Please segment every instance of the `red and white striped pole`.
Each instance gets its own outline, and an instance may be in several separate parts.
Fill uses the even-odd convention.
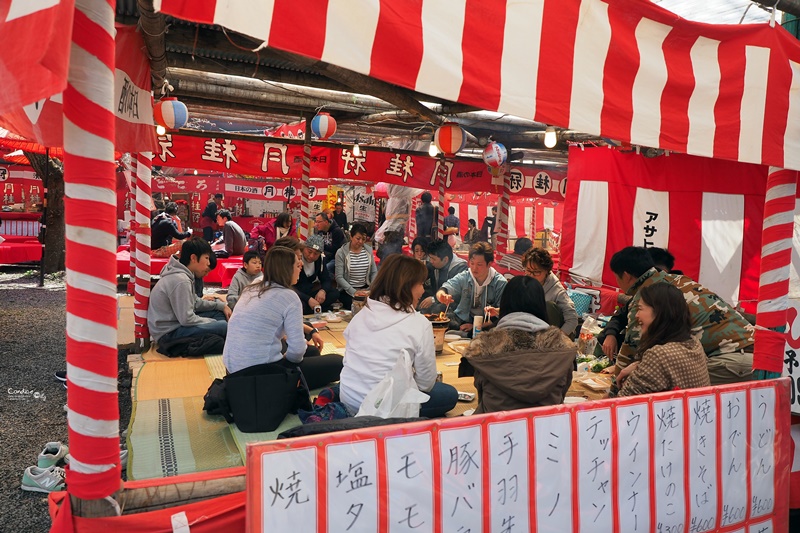
[[[130,174],[130,185],[127,196],[129,205],[129,256],[130,272],[126,292],[132,295],[135,293],[135,275],[136,271],[135,256],[135,252],[137,245],[137,232],[136,205],[135,207],[138,186],[137,179],[136,160],[132,159],[134,168]]]
[[[67,468],[67,484],[70,495],[82,499],[100,499],[110,496],[122,487],[119,453],[119,414],[117,384],[117,329],[116,264],[116,187],[114,154],[115,122],[114,82],[115,54],[114,26],[115,4],[110,0],[76,0],[67,88],[63,92],[66,261],[66,347],[68,386],[68,426],[71,460]]]
[[[772,167],[769,172],[766,192],[762,241],[761,271],[759,281],[759,287],[753,368],[757,379],[770,379],[781,375],[784,367],[783,354],[786,342],[785,337],[787,322],[789,279],[791,264],[796,196],[798,172]]]
[[[375,212],[374,227],[374,231],[377,231],[380,225],[380,201],[377,197],[377,191],[373,186],[373,197],[375,201]]]
[[[509,216],[510,194],[510,165],[506,165],[503,174],[503,192],[500,199],[498,220],[496,222],[497,226],[496,251],[500,257],[508,252],[509,224],[508,226]]]
[[[305,135],[303,149],[302,174],[301,183],[301,193],[299,234],[298,236],[301,241],[305,241],[309,235],[309,223],[310,211],[309,207],[310,181],[311,139],[311,120],[306,120]]]
[[[410,215],[408,219],[408,239],[409,245],[414,238],[415,238],[417,234],[416,221],[416,211],[419,206],[420,202],[419,198],[415,197],[410,200]]]
[[[445,227],[444,223],[445,213],[444,209],[445,201],[445,183],[447,176],[447,170],[444,164],[444,161],[441,161],[437,167],[439,169],[438,192],[438,218],[437,222],[438,232],[431,232],[434,236],[438,234],[439,238],[445,239],[444,233]]]
[[[150,215],[151,195],[152,153],[144,152],[136,155],[136,180],[137,186],[136,191],[135,212],[137,233],[135,255],[132,248],[132,255],[135,259],[136,270],[135,275],[134,321],[135,325],[135,338],[139,347],[144,347],[149,340],[149,329],[147,323],[147,314],[150,292],[151,266],[151,236]]]

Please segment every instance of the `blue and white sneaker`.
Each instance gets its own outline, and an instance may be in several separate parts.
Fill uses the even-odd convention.
[[[37,466],[40,468],[47,468],[61,464],[66,462],[65,458],[69,452],[68,446],[59,442],[48,442],[42,452],[38,456]]]
[[[21,489],[27,491],[47,493],[64,490],[66,486],[65,479],[65,469],[56,466],[52,466],[48,468],[41,468],[34,466],[29,466],[24,472],[21,484]]]

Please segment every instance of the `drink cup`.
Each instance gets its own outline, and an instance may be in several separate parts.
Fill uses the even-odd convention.
[[[475,316],[473,320],[473,338],[476,336],[481,332],[483,324],[483,316]]]

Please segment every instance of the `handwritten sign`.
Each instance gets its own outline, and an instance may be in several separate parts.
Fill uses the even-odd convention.
[[[442,475],[441,491],[442,521],[444,531],[455,531],[469,529],[471,525],[480,523],[482,514],[482,492],[483,488],[482,477],[482,444],[480,427],[472,427],[442,431],[440,435],[440,455]]]
[[[434,530],[434,509],[432,441],[430,434],[424,434],[387,438],[385,442],[386,448],[386,471],[391,473],[388,480],[388,486],[391,497],[389,501],[389,531],[394,532],[408,532],[412,531],[429,532]]]
[[[750,470],[751,480],[751,517],[761,517],[772,513],[774,509],[774,485],[775,463],[774,450],[775,428],[775,392],[773,388],[751,389],[750,398],[751,428],[750,440],[751,446]]]
[[[349,444],[329,445],[328,454],[328,482],[327,491],[328,495],[329,523],[338,525],[330,530],[345,531],[378,530],[378,500],[377,455],[375,440]]]
[[[689,529],[694,532],[700,533],[715,529],[717,518],[717,493],[716,489],[717,477],[716,459],[717,455],[716,424],[718,416],[715,397],[710,395],[692,397],[688,400],[689,406],[689,446],[687,446],[689,465],[690,499],[690,509],[691,515]]]
[[[493,531],[529,531],[529,462],[529,445],[527,421],[519,420],[510,422],[489,423],[490,491],[491,527]]]
[[[721,526],[733,525],[744,521],[748,504],[747,499],[747,493],[741,489],[747,486],[747,473],[746,469],[747,449],[747,412],[746,391],[733,392],[721,394],[722,416],[720,443],[722,458],[722,515],[720,521]]]
[[[610,409],[598,409],[578,413],[578,453],[580,530],[588,532],[612,530],[612,499],[611,482],[612,462]]]
[[[499,532],[608,531],[678,533],[718,531],[766,532],[787,530],[790,459],[789,379],[778,379],[671,392],[570,406],[565,405],[369,428],[326,435],[324,442],[317,436],[248,445],[248,519],[252,531],[278,531]]]
[[[536,507],[537,531],[557,533],[572,530],[572,480],[570,475],[563,474],[571,471],[572,432],[568,413],[554,416],[546,416],[536,419],[534,426],[536,457],[535,465],[536,477],[535,481],[536,485],[535,502]]]
[[[317,527],[316,515],[314,511],[317,507],[316,491],[317,469],[316,453],[313,447],[282,452],[266,454],[261,458],[261,469],[268,474],[262,478],[262,505],[265,511],[264,531],[315,531]]]
[[[619,453],[618,457],[620,478],[619,494],[620,510],[620,531],[649,531],[650,513],[650,472],[649,467],[650,449],[649,438],[639,438],[640,435],[649,435],[650,423],[647,404],[631,404],[617,409],[617,431],[619,446]]]
[[[653,422],[655,430],[654,447],[652,451],[655,465],[655,491],[657,531],[664,533],[680,533],[685,531],[685,514],[683,473],[684,469],[683,414],[683,402],[678,399],[653,403]]]

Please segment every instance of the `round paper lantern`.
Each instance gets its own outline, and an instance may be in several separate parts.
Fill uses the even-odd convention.
[[[168,129],[175,130],[184,126],[188,120],[188,111],[186,105],[181,102],[175,97],[164,97],[154,105],[153,113],[156,124],[160,125]]]
[[[320,139],[325,140],[332,136],[336,133],[337,125],[336,120],[326,112],[320,112],[311,120],[311,129],[314,135]]]
[[[493,168],[497,168],[503,165],[507,159],[507,150],[503,144],[496,142],[491,142],[484,148],[483,155],[483,159],[486,165]]]
[[[465,132],[457,123],[447,122],[440,126],[436,131],[434,137],[434,142],[437,148],[447,157],[451,157],[464,148],[466,141],[466,136]]]

